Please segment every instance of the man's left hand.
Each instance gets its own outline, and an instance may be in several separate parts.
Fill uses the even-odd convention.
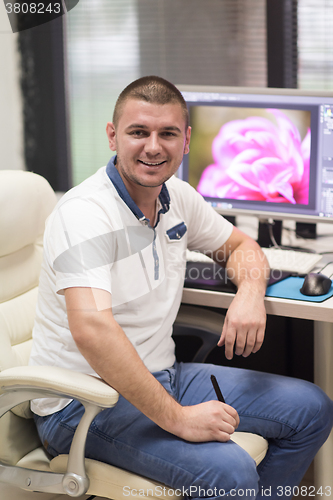
[[[235,296],[227,312],[218,346],[225,346],[225,354],[227,359],[232,359],[233,354],[247,356],[258,351],[263,343],[266,323],[266,312],[262,295],[258,295],[255,290],[248,289],[249,283],[244,283]]]

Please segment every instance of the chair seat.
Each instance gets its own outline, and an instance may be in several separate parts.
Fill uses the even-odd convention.
[[[148,479],[135,474],[92,459],[85,459],[86,471],[90,481],[90,485],[87,494],[96,495],[102,497],[110,497],[111,494],[114,500],[123,500],[124,496],[139,496],[139,490],[143,491],[146,499],[156,499],[157,497],[163,500],[179,500],[181,497],[163,484]],[[59,473],[65,473],[67,467],[68,455],[60,455],[52,459],[42,447],[34,450],[18,462],[17,466],[36,470],[51,471]],[[231,439],[251,455],[258,465],[264,457],[268,448],[268,444],[266,440],[260,436],[249,433],[239,432],[235,432]]]
[[[265,456],[268,448],[268,442],[262,436],[250,433],[242,432],[235,432],[232,436],[232,440],[240,446],[251,455],[251,457],[255,460],[257,467]]]
[[[51,472],[50,464],[52,457],[47,453],[43,446],[35,449],[26,455],[20,460],[17,462],[16,466],[21,467],[28,469],[38,470],[42,471]]]

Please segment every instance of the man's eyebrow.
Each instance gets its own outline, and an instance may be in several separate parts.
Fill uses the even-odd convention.
[[[145,125],[141,124],[137,124],[136,123],[129,125],[127,128],[127,130],[137,129],[148,130],[149,127]],[[176,132],[181,133],[181,130],[176,126],[164,126],[166,127],[161,127],[162,130],[168,131],[172,131]]]
[[[135,124],[135,123],[130,125],[126,128],[129,129],[127,130],[139,128],[144,129],[148,129],[148,127],[144,125],[140,124]]]
[[[181,133],[181,130],[176,126],[165,126],[167,127],[163,127],[163,130],[169,131],[173,131]]]

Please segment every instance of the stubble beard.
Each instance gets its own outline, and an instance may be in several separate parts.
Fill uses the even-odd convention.
[[[117,163],[116,165],[118,170],[127,181],[133,184],[135,184],[142,187],[149,188],[156,188],[162,186],[174,173],[164,175],[162,179],[157,182],[153,184],[150,183],[148,184],[140,180],[140,178],[134,174],[130,173],[123,167],[123,163],[119,157],[117,157]]]

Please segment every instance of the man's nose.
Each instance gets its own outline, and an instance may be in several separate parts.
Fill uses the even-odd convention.
[[[147,139],[145,143],[145,149],[146,153],[153,155],[155,155],[161,152],[161,146],[160,139],[157,133],[151,133]]]

